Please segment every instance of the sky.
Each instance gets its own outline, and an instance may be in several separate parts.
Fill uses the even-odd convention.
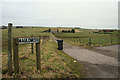
[[[40,26],[49,27],[47,26],[54,27],[77,27],[93,29],[105,29],[103,28],[110,29],[117,29],[118,27],[118,1],[120,0],[5,0],[0,2],[0,15],[1,25],[6,25],[10,22],[12,22],[15,26],[19,25],[30,26]]]

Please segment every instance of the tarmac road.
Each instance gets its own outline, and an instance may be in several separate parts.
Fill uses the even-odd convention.
[[[64,43],[64,50],[63,48],[64,53],[65,53],[74,58],[83,63],[86,68],[88,72],[87,77],[90,78],[117,78],[118,76],[118,62],[117,58],[112,57],[108,56],[98,53],[97,52],[82,48],[83,47],[77,47],[67,43]]]
[[[86,48],[79,47],[69,44],[65,42],[64,43],[63,52],[67,54],[80,62],[82,62],[84,65],[88,73],[86,75],[87,78],[118,78],[118,59],[116,55],[118,54],[118,52],[116,48],[114,47],[117,45],[112,45],[112,48],[111,46],[107,47],[108,46],[104,47],[98,47],[92,50],[84,49]],[[57,38],[52,35],[53,40],[55,40],[55,42]]]

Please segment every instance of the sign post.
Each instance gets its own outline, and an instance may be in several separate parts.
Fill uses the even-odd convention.
[[[40,70],[41,72],[41,64],[40,51],[40,38],[14,38],[13,41],[13,47],[14,51],[13,49],[14,53],[14,72],[15,74],[19,74],[19,61],[18,48],[18,44],[32,43],[30,44],[35,43],[36,43],[36,58],[37,66],[37,70]]]
[[[40,70],[41,72],[41,64],[40,51],[40,40],[39,43],[36,43],[36,58],[37,66],[37,70]]]
[[[13,52],[14,56],[14,72],[15,74],[19,74],[19,59],[18,50],[18,46],[19,42],[18,44],[18,38],[14,38],[13,41],[13,47],[14,51],[13,49],[14,53]]]
[[[12,23],[9,23],[8,26],[8,74],[11,75],[12,73]]]
[[[31,43],[31,52],[33,55],[34,51],[34,46],[33,48],[34,44],[35,43]],[[30,36],[33,37],[33,35]]]

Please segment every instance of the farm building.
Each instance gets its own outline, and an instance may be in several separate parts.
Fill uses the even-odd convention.
[[[116,30],[101,30],[104,32],[114,32]]]

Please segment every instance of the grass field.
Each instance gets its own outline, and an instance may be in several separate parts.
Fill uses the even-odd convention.
[[[70,33],[60,33],[54,34],[55,36],[59,38],[64,40],[65,41],[74,45],[83,46],[87,46],[88,42],[89,44],[89,40],[91,37],[91,41],[94,46],[103,46],[108,45],[119,44],[120,42],[118,39],[120,39],[117,37],[120,37],[118,34],[118,31],[112,32],[102,33],[104,32],[98,33],[94,33],[92,32],[97,30],[85,29],[78,29],[82,32]]]
[[[13,28],[12,36],[13,38],[22,37],[30,37],[32,35],[37,36],[44,35],[42,36],[46,35],[49,35],[49,33],[41,33],[42,31],[47,30],[49,29],[47,28]],[[8,38],[7,40],[8,34],[8,29],[2,29],[2,44],[3,42],[2,46],[2,50],[5,51],[6,50],[7,52],[7,47],[8,43],[7,42]]]
[[[81,78],[85,77],[85,74],[86,72],[83,65],[79,62],[77,61],[75,64],[74,61],[76,59],[74,59],[69,56],[65,54],[61,51],[57,50],[57,43],[55,43],[50,37],[50,40],[46,42],[43,46],[41,42],[41,62],[42,72],[37,71],[36,68],[36,56],[35,52],[34,54],[31,53],[31,49],[30,44],[19,45],[19,54],[20,70],[19,77],[22,78]],[[7,29],[4,29],[2,32],[2,64],[2,74],[3,78],[12,78],[15,76],[13,75],[11,76],[7,75],[7,62],[8,58],[7,43]],[[21,29],[13,29],[13,37],[30,37],[32,35],[38,36],[41,35],[51,35],[48,33],[40,33],[43,31],[49,29],[47,28],[23,28]]]
[[[41,60],[42,72],[37,71],[36,68],[36,56],[35,51],[33,55],[31,52],[31,49],[30,44],[25,44],[19,45],[19,53],[20,67],[20,71],[19,76],[22,78],[59,78],[82,78],[86,76],[86,71],[84,67],[81,63],[77,61],[75,64],[74,60],[76,60],[72,58],[61,51],[57,50],[57,43],[56,43],[50,38],[51,39],[46,42],[42,42],[41,45]],[[120,43],[119,39],[118,41],[118,36],[119,36],[117,31],[109,33],[103,34],[105,33],[92,33],[92,32],[97,30],[83,29],[79,29],[75,30],[78,32],[74,33],[61,33],[53,34],[57,37],[64,40],[64,41],[74,45],[81,46],[87,46],[85,45],[89,42],[89,38],[93,39],[92,40],[92,43],[96,45],[94,46],[103,46],[107,45],[116,44]],[[43,33],[42,31],[48,30],[48,28],[18,28],[20,29],[13,28],[13,38],[20,37],[30,37],[31,35],[38,36],[50,36],[50,33]],[[12,78],[15,76],[13,75],[11,76],[7,75],[7,67],[8,53],[7,49],[8,45],[7,40],[8,33],[6,32],[8,31],[7,29],[3,29],[2,32],[2,70],[3,78]],[[52,28],[50,29],[55,30],[59,29],[63,30],[65,28]],[[112,39],[112,44],[111,41],[111,37]],[[46,44],[43,44],[44,43]]]

